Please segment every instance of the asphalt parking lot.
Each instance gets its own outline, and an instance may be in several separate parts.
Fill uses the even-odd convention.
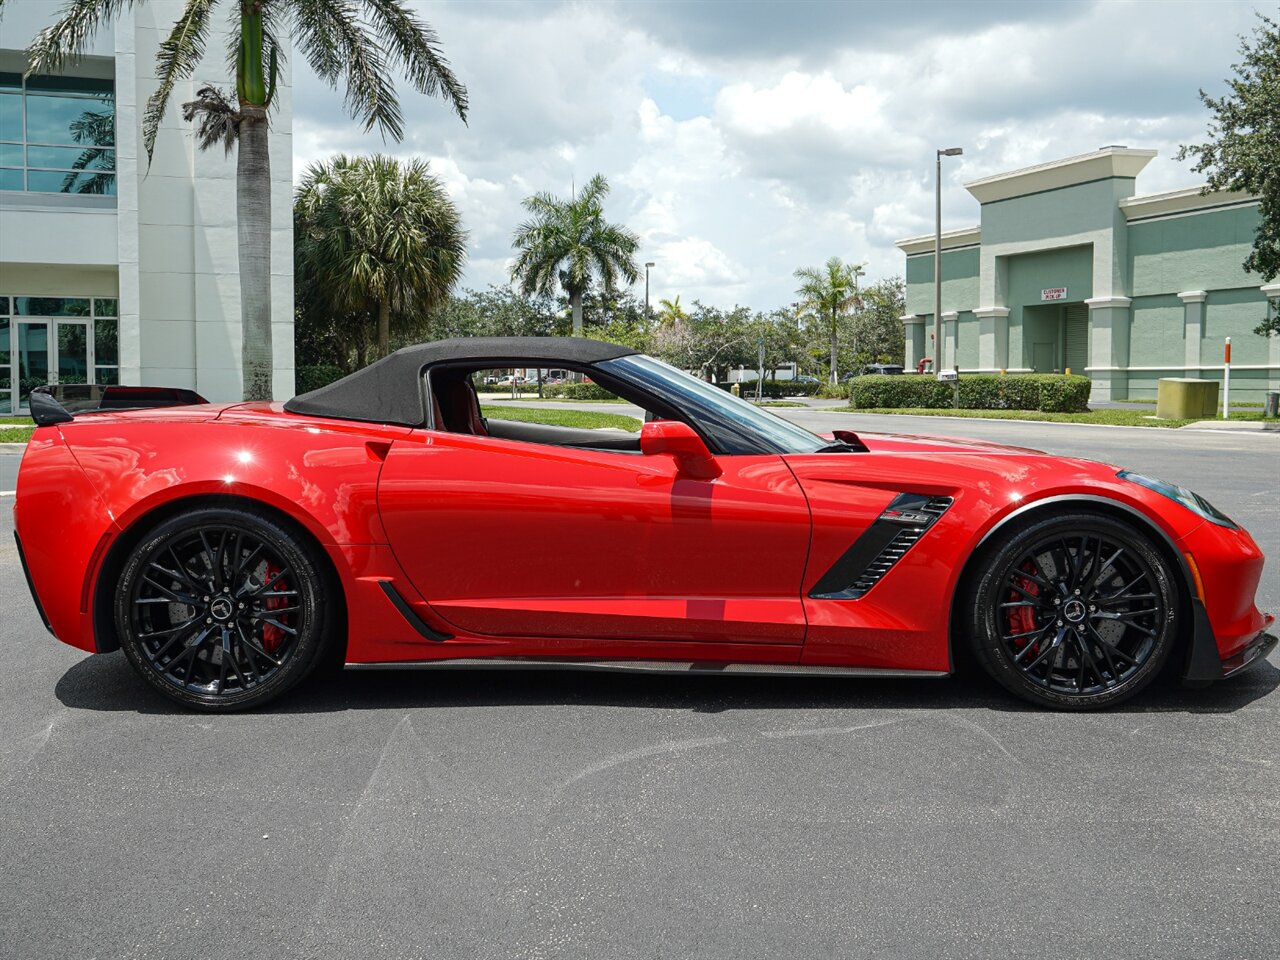
[[[928,682],[490,672],[349,673],[311,683],[264,712],[217,718],[180,712],[142,686],[118,654],[90,658],[53,640],[38,621],[16,560],[9,499],[0,500],[0,953],[2,958],[229,958],[1026,957],[1275,958],[1280,935],[1274,892],[1280,884],[1280,669],[1270,663],[1206,691],[1157,690],[1113,712],[1079,716],[1033,711],[974,676]],[[1280,610],[1280,436],[876,418],[781,410],[813,428],[896,429],[978,436],[1111,461],[1190,485],[1249,527],[1272,560],[1259,595],[1264,609]]]

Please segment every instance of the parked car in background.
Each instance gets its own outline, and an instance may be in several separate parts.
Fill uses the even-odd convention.
[[[821,384],[822,382],[819,378],[809,375],[799,375],[794,378],[794,382],[798,383],[817,384]]]
[[[904,366],[900,364],[893,364],[878,363],[866,365],[863,370],[863,374],[902,375],[904,372]]]

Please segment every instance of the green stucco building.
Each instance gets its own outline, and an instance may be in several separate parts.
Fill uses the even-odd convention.
[[[1202,194],[1199,188],[1136,196],[1136,178],[1156,152],[1111,145],[1094,152],[966,183],[965,187],[981,204],[981,225],[942,234],[943,367],[969,372],[1051,372],[1069,369],[1094,380],[1093,400],[1154,398],[1159,377],[1222,378],[1224,338],[1232,340],[1232,399],[1260,400],[1265,390],[1280,390],[1280,337],[1264,338],[1252,332],[1270,311],[1280,310],[1280,283],[1267,284],[1243,269],[1259,219],[1257,197],[1232,193]],[[920,358],[933,355],[934,237],[930,235],[897,242],[906,255],[906,363],[912,370]]]

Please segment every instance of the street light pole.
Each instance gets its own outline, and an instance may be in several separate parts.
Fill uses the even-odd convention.
[[[865,274],[864,263],[853,266],[852,272],[854,285],[854,300],[853,349],[854,363],[856,366],[857,348],[858,321],[861,313],[861,301],[859,295],[859,278]]]
[[[655,262],[645,262],[645,319],[646,325],[651,321],[650,310],[650,269],[655,266]]]
[[[941,157],[946,156],[958,156],[963,154],[963,149],[959,147],[936,150],[935,189],[935,226],[934,269],[934,356],[933,365],[935,374],[942,370],[942,333],[941,310]]]

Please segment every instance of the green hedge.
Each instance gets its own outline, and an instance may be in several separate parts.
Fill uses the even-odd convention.
[[[824,385],[820,384],[782,380],[764,379],[761,386],[761,396],[766,399],[780,399],[796,396],[817,396]],[[757,382],[753,380],[739,383],[741,396],[754,398],[757,394]],[[714,385],[731,392],[734,384],[727,382],[719,382]]]
[[[1087,411],[1091,382],[1087,377],[1050,374],[1017,374],[1001,376],[988,374],[962,375],[959,381],[959,409],[1021,410],[1070,413]],[[950,408],[954,406],[953,384],[938,381],[932,376],[906,375],[867,375],[852,381],[851,406],[862,408]]]
[[[615,394],[595,383],[565,383],[561,384],[543,384],[543,397],[563,398],[573,400],[611,400],[616,398]],[[536,394],[537,387],[536,382],[523,388]]]
[[[296,368],[296,390],[298,394],[306,393],[320,388],[340,379],[345,375],[341,368],[335,365],[306,365]]]

